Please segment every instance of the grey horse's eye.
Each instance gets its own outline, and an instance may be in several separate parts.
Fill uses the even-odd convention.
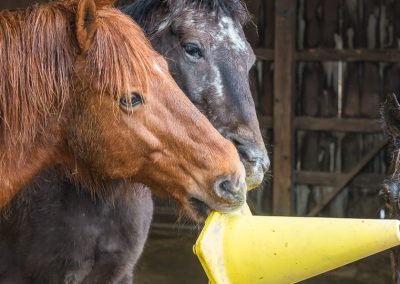
[[[127,110],[131,110],[137,107],[142,104],[143,104],[143,98],[140,94],[136,92],[132,92],[130,95],[126,96],[122,96],[119,101],[120,107]]]
[[[185,51],[187,54],[195,59],[199,59],[203,57],[202,51],[201,50],[199,46],[193,43],[187,43],[182,45]]]

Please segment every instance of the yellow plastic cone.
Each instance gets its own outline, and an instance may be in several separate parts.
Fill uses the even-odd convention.
[[[195,253],[198,257],[211,283],[220,284],[245,284],[266,283],[270,284],[295,283],[382,251],[400,244],[399,221],[395,220],[336,219],[330,218],[273,217],[251,216],[249,209],[244,207],[239,214],[226,215],[215,212],[211,213],[194,247]]]

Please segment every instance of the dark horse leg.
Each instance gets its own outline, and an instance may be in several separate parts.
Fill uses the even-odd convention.
[[[54,172],[49,172],[42,175],[33,182],[28,190],[23,190],[10,207],[11,212],[3,211],[0,220],[0,283],[117,283],[132,276],[133,269],[143,249],[148,233],[152,217],[153,206],[150,191],[142,185],[132,185],[122,182],[110,185],[115,189],[113,196],[107,196],[103,199],[92,197],[87,191],[81,191]]]

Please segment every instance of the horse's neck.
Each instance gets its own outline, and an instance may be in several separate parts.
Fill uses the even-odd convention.
[[[57,158],[56,152],[54,147],[50,145],[43,145],[43,146],[21,152],[19,147],[12,148],[6,153],[0,153],[0,208],[4,207],[15,195],[26,184],[37,174],[43,169],[54,164]],[[3,147],[0,144],[0,149]]]

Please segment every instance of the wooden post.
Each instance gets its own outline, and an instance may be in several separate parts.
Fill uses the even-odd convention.
[[[294,146],[294,129],[293,125],[294,109],[294,96],[295,74],[294,70],[295,36],[296,1],[290,0],[275,0],[275,49],[274,90],[274,95],[273,124],[274,128],[273,159],[273,215],[290,215],[292,210],[292,201],[293,172],[294,158],[293,152]]]

